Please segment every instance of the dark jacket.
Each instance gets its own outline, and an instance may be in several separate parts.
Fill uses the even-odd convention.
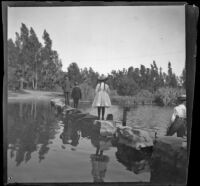
[[[74,99],[81,99],[82,97],[81,91],[80,87],[76,86],[72,89],[72,92],[71,97]]]
[[[63,91],[66,92],[71,92],[71,88],[70,81],[66,79],[65,79],[63,83]]]

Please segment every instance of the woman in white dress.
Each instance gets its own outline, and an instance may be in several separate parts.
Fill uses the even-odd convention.
[[[97,108],[98,116],[99,121],[100,119],[101,113],[102,115],[102,120],[104,120],[105,108],[109,108],[111,106],[111,102],[109,96],[109,94],[108,94],[110,91],[109,86],[104,82],[108,79],[103,75],[102,75],[98,78],[98,82],[95,90],[96,94],[92,105],[93,107]]]

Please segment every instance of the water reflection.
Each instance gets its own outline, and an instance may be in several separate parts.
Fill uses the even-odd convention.
[[[107,170],[107,165],[109,161],[109,157],[105,155],[101,154],[92,154],[90,157],[92,165],[92,170],[91,172],[93,177],[93,181],[96,182],[104,182],[105,175]]]
[[[103,138],[99,135],[93,135],[91,138],[91,142],[94,147],[96,147],[96,152],[95,154],[91,154],[90,159],[91,159],[92,167],[92,172],[91,172],[93,177],[93,181],[96,182],[104,182],[105,175],[107,170],[107,165],[109,161],[109,157],[108,156],[103,154],[104,152],[105,151],[110,149],[111,146],[112,148],[112,141],[111,139],[107,139]]]
[[[142,180],[144,175],[141,172],[150,172],[149,167],[149,152],[139,152],[127,146],[117,144],[114,139],[104,138],[99,135],[99,128],[93,126],[93,122],[98,117],[85,113],[79,113],[65,117],[54,113],[48,102],[41,102],[39,103],[33,100],[28,102],[9,103],[8,108],[8,156],[13,159],[17,166],[30,161],[32,159],[38,158],[39,163],[40,162],[45,159],[46,163],[38,165],[38,167],[31,163],[26,166],[15,169],[12,165],[8,165],[12,168],[11,175],[23,174],[25,170],[29,170],[31,177],[33,174],[32,182],[36,176],[42,181],[48,178],[50,179],[53,173],[57,182],[62,177],[63,181],[67,178],[61,172],[67,171],[69,167],[72,174],[81,179],[83,172],[79,171],[79,162],[86,169],[85,174],[89,173],[89,180],[92,176],[94,182],[104,182],[107,174],[108,179],[112,180],[119,179],[115,171],[115,169],[131,180],[136,181],[139,179]],[[54,169],[49,168],[54,167],[57,161],[62,163],[59,165],[60,173],[54,173]],[[50,170],[46,173],[37,176],[37,168],[41,169],[46,168]],[[140,108],[138,106],[138,110],[143,110],[139,112],[135,110],[134,118],[140,118],[140,112],[144,111],[144,107]],[[63,148],[72,146],[70,150],[66,153],[69,148],[64,151],[59,148],[61,143]],[[148,110],[149,115],[142,114],[147,118],[152,114]],[[157,121],[157,118],[153,118],[152,125]],[[120,170],[122,165],[126,168]],[[106,173],[109,165],[109,173]],[[49,145],[53,142],[55,142],[53,145]],[[169,114],[167,110],[166,115]],[[76,150],[76,152],[71,151],[72,150]],[[128,171],[131,174],[127,174]],[[47,159],[47,154],[49,155]]]
[[[117,150],[115,154],[117,161],[124,165],[127,169],[135,174],[140,174],[144,172],[150,172],[149,162],[152,151],[150,148],[142,151],[138,151],[134,149],[124,145],[118,144],[114,138],[106,138],[99,135],[100,128],[98,126],[94,127],[93,122],[97,118],[89,114],[79,114],[76,118],[72,115],[67,115],[63,120],[64,126],[63,131],[60,136],[64,145],[66,144],[74,146],[78,146],[80,137],[90,139],[92,146],[96,148],[96,152],[90,155],[90,158],[92,166],[92,171],[91,171],[93,178],[93,182],[104,182],[104,180],[109,160],[108,156],[103,153],[108,150],[112,147],[116,147]]]
[[[64,118],[63,123],[64,121],[64,126],[63,131],[60,136],[64,145],[67,144],[74,146],[77,146],[79,143],[80,135],[82,138],[86,138],[90,140],[92,145],[96,148],[96,152],[95,154],[91,154],[90,158],[92,165],[92,169],[91,173],[93,177],[94,182],[104,182],[104,180],[107,168],[107,165],[109,161],[109,157],[108,156],[103,154],[105,150],[109,150],[110,147],[112,147],[112,140],[110,139],[104,138],[100,136],[98,127],[94,127],[93,123],[95,119],[97,119],[98,118],[94,116],[89,114],[79,114],[76,118],[72,115],[68,115]]]
[[[31,102],[27,102],[9,103],[8,106],[8,143],[8,148],[11,152],[9,154],[11,159],[15,158],[16,165],[19,166],[23,162],[27,163],[31,158],[32,152],[38,151],[38,157],[39,161],[44,159],[49,150],[48,146],[51,142],[51,140],[55,138],[56,130],[58,126],[55,124],[57,123],[55,117],[51,114],[51,110],[47,103],[42,103],[44,102],[37,103],[37,101],[32,100]]]
[[[64,127],[63,131],[60,136],[61,140],[62,138],[62,143],[65,144],[71,144],[71,145],[76,147],[79,143],[80,135],[79,129],[77,127],[76,123],[72,122],[74,121],[68,118],[66,118],[64,123]]]
[[[130,147],[126,146],[122,144],[118,144],[117,147],[116,157],[118,161],[124,165],[127,169],[128,170],[134,172],[135,174],[139,174],[145,172],[149,172],[150,170],[150,159],[152,151],[152,149],[150,148],[140,151],[134,149]]]

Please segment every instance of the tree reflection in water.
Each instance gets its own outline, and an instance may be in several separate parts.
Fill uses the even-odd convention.
[[[39,161],[45,158],[45,154],[47,154],[49,150],[48,144],[49,145],[51,140],[55,138],[56,130],[56,125],[57,121],[53,114],[51,113],[51,109],[47,103],[43,102],[38,103],[38,102],[33,100],[32,102],[28,102],[8,103],[8,134],[7,138],[8,142],[8,148],[10,151],[10,157],[11,159],[15,157],[16,165],[19,166],[23,162],[27,162],[31,159],[31,155],[34,151],[38,151],[39,157]],[[40,145],[39,149],[36,148]]]

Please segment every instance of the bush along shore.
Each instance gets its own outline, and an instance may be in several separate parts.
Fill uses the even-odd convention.
[[[149,105],[168,106],[172,106],[176,105],[177,99],[177,97],[183,94],[186,94],[186,90],[183,88],[181,88],[161,87],[163,88],[160,88],[154,92],[153,93],[148,90],[143,89],[138,92],[135,95],[131,96],[124,96],[118,94],[116,90],[111,90],[109,95],[110,95],[111,100],[112,104],[121,106],[122,107],[135,107],[138,105]],[[90,86],[81,83],[80,87],[82,92],[83,98],[83,100],[86,100],[92,102],[94,98],[95,94],[95,89]]]
[[[118,148],[121,147],[128,149],[131,149],[141,156],[145,154],[148,155],[148,160],[151,167],[151,178],[150,182],[155,183],[162,183],[163,180],[167,181],[169,184],[174,183],[178,183],[180,184],[185,183],[187,166],[187,143],[185,139],[171,136],[166,136],[152,137],[149,132],[143,129],[136,128],[132,128],[127,126],[123,126],[119,121],[108,120],[97,120],[97,116],[94,116],[88,113],[84,113],[79,110],[73,108],[69,106],[64,106],[63,99],[55,98],[50,101],[56,113],[61,119],[65,125],[69,119],[73,121],[73,125],[78,126],[83,130],[88,131],[89,138],[87,138],[92,140],[93,136],[98,137],[99,140],[107,144],[110,140],[110,146]],[[167,179],[165,180],[165,175],[167,175]]]
[[[112,103],[115,104],[119,105],[123,107],[134,107],[138,105],[149,105],[168,106],[172,106],[176,105],[177,99],[177,97],[183,94],[185,94],[185,89],[173,88],[160,88],[154,93],[152,93],[147,90],[143,90],[134,96],[119,96],[117,95],[111,96]]]

